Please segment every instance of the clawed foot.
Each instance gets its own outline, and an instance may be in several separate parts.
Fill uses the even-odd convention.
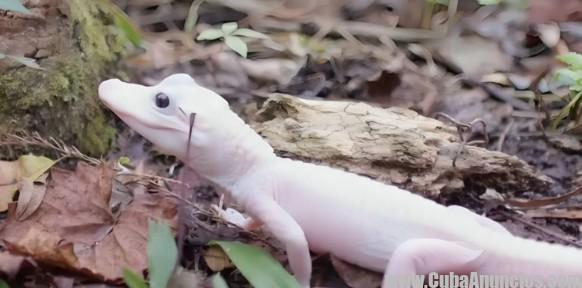
[[[224,221],[229,224],[230,224],[243,228],[249,220],[243,214],[236,210],[231,208],[224,209],[220,207],[217,205],[213,204],[211,207],[212,211],[216,214],[216,216]]]

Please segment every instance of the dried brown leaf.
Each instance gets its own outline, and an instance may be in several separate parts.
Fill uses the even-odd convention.
[[[548,197],[537,199],[528,199],[516,198],[508,199],[504,202],[514,207],[525,208],[529,208],[529,209],[560,204],[566,202],[570,198],[574,196],[582,194],[582,186],[574,190],[564,194],[552,197]]]
[[[340,277],[344,280],[349,287],[354,288],[367,288],[380,287],[382,280],[381,274],[367,270],[358,266],[345,262],[333,256],[330,256],[331,262],[335,269],[338,273]]]
[[[213,272],[218,272],[223,270],[227,268],[234,267],[229,258],[219,246],[213,245],[204,250],[203,255],[205,262],[208,266]]]
[[[0,188],[0,212],[7,211],[9,203],[11,203],[15,193],[18,191],[20,182],[24,180],[29,181],[35,181],[44,174],[54,165],[55,161],[43,156],[37,156],[28,154],[30,155],[22,155],[17,161],[0,161]]]
[[[509,71],[511,68],[511,56],[506,53],[495,41],[477,36],[470,36],[460,37],[455,35],[443,39],[439,42],[435,44],[433,54],[435,58],[446,63],[451,66],[460,68],[462,72],[468,75],[475,76],[502,71]]]
[[[18,189],[18,185],[17,184],[18,180],[21,176],[20,174],[21,170],[19,168],[20,164],[16,161],[0,161],[0,212],[6,211],[8,207],[8,203],[12,202],[14,194]]]
[[[582,219],[582,211],[580,210],[558,209],[554,210],[540,209],[534,210],[528,210],[525,215],[532,218],[553,218],[572,219],[577,220]]]
[[[535,27],[538,32],[540,38],[544,44],[548,47],[552,48],[557,46],[561,38],[561,33],[560,28],[557,23],[546,23],[542,24],[539,24]]]
[[[16,183],[12,184],[5,184],[0,186],[0,212],[5,212],[8,208],[9,203],[11,203],[14,196],[14,195],[18,189],[18,185],[19,184]]]
[[[135,271],[143,271],[147,266],[146,245],[148,218],[152,218],[173,223],[176,213],[174,200],[159,194],[147,194],[139,195],[115,218],[111,212],[109,205],[110,201],[113,171],[108,165],[101,165],[96,167],[80,162],[74,172],[55,168],[51,171],[51,175],[44,199],[37,211],[24,221],[18,221],[14,205],[11,205],[6,227],[0,232],[0,240],[4,241],[9,251],[28,255],[35,260],[106,280],[120,280],[123,267],[128,267]]]
[[[46,178],[48,177],[48,173],[45,173],[34,182],[29,179],[22,179],[19,183],[19,196],[16,208],[16,215],[19,221],[23,221],[35,212],[40,206],[45,195],[46,191]]]
[[[0,161],[0,185],[4,185],[12,183],[14,184],[16,181],[20,176],[20,170],[18,169],[19,165],[20,164],[16,161]]]
[[[561,0],[557,1],[537,0],[530,0],[528,3],[528,22],[531,24],[547,23],[552,21],[559,22],[567,22],[571,21],[574,22],[582,20],[582,2],[578,0]]]
[[[204,275],[202,273],[188,270],[178,266],[175,272],[170,279],[167,286],[169,288],[183,288],[202,287],[202,284],[205,279]]]
[[[0,252],[0,274],[4,274],[5,275],[9,278],[13,278],[19,271],[23,262],[24,262],[25,258],[21,256],[11,254],[7,252]]]

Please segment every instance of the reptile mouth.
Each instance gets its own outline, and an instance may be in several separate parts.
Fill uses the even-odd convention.
[[[171,125],[163,125],[150,121],[145,120],[138,117],[133,116],[132,114],[121,112],[115,112],[118,117],[127,119],[131,121],[131,122],[135,122],[139,123],[144,126],[152,129],[161,130],[171,130],[182,131],[182,130],[176,127],[172,127]]]
[[[174,130],[183,132],[188,130],[181,129],[173,125],[164,125],[151,120],[146,117],[138,117],[140,113],[132,113],[126,109],[123,109],[125,105],[129,105],[128,108],[132,106],[127,103],[119,103],[122,105],[113,105],[114,101],[111,101],[120,93],[115,93],[120,89],[119,85],[125,83],[118,79],[111,79],[102,82],[98,87],[98,91],[99,97],[102,103],[107,107],[122,120],[126,119],[134,123],[138,123],[142,125],[152,129],[163,130]]]

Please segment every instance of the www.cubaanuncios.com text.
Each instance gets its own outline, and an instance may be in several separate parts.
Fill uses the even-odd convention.
[[[517,276],[509,275],[490,275],[478,274],[476,271],[465,275],[459,275],[452,273],[446,274],[430,273],[426,275],[398,276],[386,276],[385,280],[389,288],[582,288],[582,276],[525,276],[521,275]]]

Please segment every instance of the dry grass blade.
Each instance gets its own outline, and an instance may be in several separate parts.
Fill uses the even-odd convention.
[[[553,210],[541,209],[535,209],[533,210],[528,210],[525,215],[532,218],[552,218],[565,219],[578,220],[582,219],[582,211],[578,210],[560,209]]]
[[[525,225],[535,229],[549,236],[579,248],[582,248],[582,244],[577,241],[573,240],[562,235],[556,233],[542,226],[516,216],[507,212],[502,211],[501,214],[508,218],[521,223]]]
[[[224,225],[228,224],[221,218],[217,216],[212,210],[206,209],[199,204],[191,201],[182,196],[182,193],[179,193],[172,191],[157,181],[149,181],[148,183],[136,182],[138,184],[145,185],[149,184],[153,186],[149,188],[157,192],[176,199],[189,207],[189,214],[195,217],[187,217],[199,227],[209,232],[220,234],[220,230],[209,221],[202,220],[197,217],[201,215],[205,218]],[[245,234],[250,240],[257,241],[275,250],[280,249],[277,246],[257,231],[247,231],[239,227],[234,226],[238,231]],[[143,177],[146,179],[150,179],[174,182],[175,183],[181,185],[186,188],[191,188],[188,184],[181,181],[163,177],[149,175],[131,174],[139,177]]]
[[[102,161],[98,159],[88,156],[79,151],[76,147],[67,145],[63,142],[52,137],[45,138],[36,133],[27,133],[23,132],[16,134],[7,134],[0,139],[0,146],[37,146],[53,150],[58,153],[64,158],[77,158],[85,161],[93,165],[99,165]]]
[[[559,196],[542,198],[540,199],[521,199],[517,198],[509,199],[505,200],[505,203],[510,205],[516,208],[524,208],[528,209],[539,208],[541,207],[555,205],[563,203],[568,199],[572,197],[577,195],[582,194],[582,187],[578,187],[578,188],[572,191]]]

